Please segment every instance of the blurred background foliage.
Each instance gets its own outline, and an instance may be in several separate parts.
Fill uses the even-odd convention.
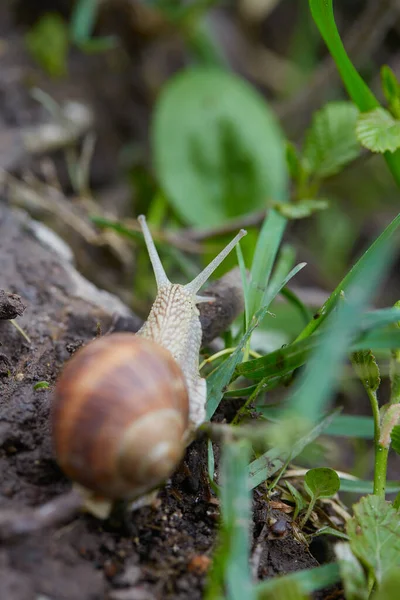
[[[220,226],[224,219],[243,217],[282,199],[263,197],[263,186],[275,169],[275,149],[262,142],[267,128],[262,98],[266,99],[293,150],[306,152],[308,134],[316,112],[329,101],[348,100],[335,66],[314,23],[305,0],[194,0],[190,1],[140,0],[7,0],[0,8],[4,81],[10,80],[9,72],[14,69],[12,84],[17,91],[3,90],[1,98],[8,108],[7,125],[29,125],[37,121],[37,103],[24,97],[21,108],[11,100],[38,86],[57,102],[77,97],[94,110],[96,143],[91,157],[88,188],[77,196],[90,195],[99,208],[99,216],[124,224],[144,210],[155,228],[183,229],[181,248],[159,240],[171,275],[183,280],[197,271],[199,258],[189,242],[199,242],[208,250],[200,260],[206,262],[225,242],[231,233],[212,235],[212,225]],[[329,206],[321,210],[313,207],[306,218],[292,220],[284,238],[296,251],[297,259],[309,263],[295,281],[308,288],[312,304],[319,305],[321,297],[339,282],[356,256],[398,210],[398,191],[381,157],[358,147],[350,163],[329,173],[318,183],[316,196]],[[380,101],[384,101],[380,79],[381,65],[388,64],[398,76],[400,69],[400,18],[397,1],[336,0],[334,7],[337,24],[349,56]],[[146,272],[145,259],[139,251],[133,265],[114,270],[112,277],[100,278],[100,283],[119,293],[143,315],[154,292],[151,272]],[[193,120],[196,105],[211,92],[224,119],[223,144],[211,139],[216,124],[205,119]],[[275,308],[277,329],[289,339],[299,327],[299,315],[292,305],[280,302]],[[214,81],[181,82],[181,91],[174,75],[191,66],[218,68]],[[260,219],[244,224],[250,231],[243,245],[246,262],[249,266]],[[56,159],[57,173],[65,194],[72,195],[62,159]],[[232,73],[251,84],[254,96],[228,80]],[[228,200],[218,213],[213,193],[218,184]],[[396,301],[399,287],[395,277],[385,302]],[[203,137],[204,145],[193,154],[190,135]],[[83,258],[80,267],[96,279],[96,275]],[[138,267],[142,275],[134,282],[135,294],[132,300],[132,277]],[[175,120],[162,115],[168,101]],[[171,160],[179,170],[160,168]],[[136,244],[141,242],[130,230],[126,235]],[[234,255],[224,265],[224,271],[237,261]],[[210,170],[216,161],[220,166],[216,177]],[[298,194],[299,186],[292,177],[293,194]],[[210,228],[209,236],[198,234],[201,228]],[[309,186],[302,197],[316,190]],[[345,137],[347,121],[339,135]],[[198,164],[197,176],[192,166]]]

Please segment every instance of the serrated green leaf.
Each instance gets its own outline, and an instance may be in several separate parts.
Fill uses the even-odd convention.
[[[400,121],[395,119],[388,111],[382,108],[377,108],[373,110],[359,115],[357,122],[356,130],[357,138],[363,146],[373,152],[381,153],[388,152],[395,152],[400,146]]]
[[[212,68],[184,70],[171,79],[163,89],[156,105],[152,127],[152,142],[157,176],[169,200],[181,218],[187,223],[202,228],[225,223],[227,219],[265,207],[269,197],[278,202],[285,200],[287,193],[287,171],[283,136],[274,115],[262,97],[245,81],[228,72]]]
[[[346,596],[346,600],[367,600],[369,596],[368,586],[364,572],[359,562],[352,552],[350,545],[351,544],[340,542],[334,545],[334,549],[338,562],[342,581],[344,585]]]
[[[289,219],[301,219],[310,216],[316,212],[329,208],[329,204],[328,201],[319,199],[304,199],[294,203],[285,203],[275,204],[274,207],[279,213]]]
[[[355,128],[359,112],[352,102],[333,102],[326,105],[314,114],[312,124],[306,135],[302,159],[303,168],[308,173],[321,178],[330,176],[339,172],[341,168],[357,157],[361,149],[355,134]]]
[[[396,453],[400,455],[400,425],[396,425],[392,430],[391,435],[391,446]]]
[[[400,513],[394,509],[392,505],[380,497],[376,496],[365,496],[353,507],[354,517],[347,522],[347,532],[350,538],[351,549],[368,571],[370,575],[379,585],[385,576],[391,569],[400,565]]]
[[[45,13],[39,20],[30,30],[26,36],[26,42],[28,50],[34,58],[49,75],[53,77],[60,77],[66,74],[67,70],[67,56],[69,43],[68,38],[68,29],[66,24],[62,17],[56,13]]]
[[[380,384],[380,374],[378,365],[374,356],[370,350],[364,350],[353,353],[352,360],[353,367],[358,376],[361,380],[365,388],[371,390],[372,392],[376,392]]]
[[[308,470],[305,476],[305,487],[310,496],[315,499],[322,498],[328,498],[336,494],[340,487],[340,480],[338,475],[335,470],[325,467],[319,467]]]

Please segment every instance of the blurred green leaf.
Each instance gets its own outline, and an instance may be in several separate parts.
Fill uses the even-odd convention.
[[[341,437],[346,437],[358,439],[374,439],[374,423],[372,417],[340,414],[336,416],[336,417],[324,433],[327,435]]]
[[[359,156],[361,148],[356,136],[355,131],[359,111],[352,102],[330,102],[314,114],[312,124],[306,135],[302,158],[303,169],[310,174],[322,178],[336,174],[347,164]]]
[[[302,178],[303,174],[303,168],[301,162],[301,158],[300,154],[295,145],[292,142],[288,141],[286,143],[286,159],[290,177],[297,182]]]
[[[293,580],[289,580],[283,577],[274,578],[274,585],[270,588],[261,593],[258,593],[258,600],[306,600],[311,597],[302,591],[300,582]]]
[[[305,484],[305,488],[311,497],[315,500],[321,498],[328,498],[336,494],[340,487],[340,480],[338,474],[333,469],[326,467],[319,467],[308,470],[305,476],[304,482]]]
[[[379,588],[376,593],[372,595],[372,600],[398,600],[399,596],[400,584],[400,572],[397,566],[386,573]]]
[[[346,600],[368,600],[369,594],[367,582],[362,566],[352,552],[351,547],[349,543],[340,542],[334,545],[334,549],[338,562],[342,581],[344,585],[346,596]]]
[[[32,56],[51,77],[60,77],[66,75],[67,71],[67,58],[69,45],[67,24],[59,14],[55,13],[45,13],[26,35],[26,41],[27,47]]]
[[[297,571],[285,576],[271,578],[256,585],[257,600],[264,600],[264,594],[274,588],[278,579],[283,579],[288,582],[295,582],[300,585],[302,592],[306,594],[310,594],[318,591],[333,585],[340,580],[339,567],[334,563],[324,565],[310,569]]]
[[[249,468],[249,476],[252,489],[268,479],[283,467],[288,460],[292,460],[302,452],[304,448],[313,442],[316,438],[320,436],[329,425],[338,412],[337,410],[323,419],[312,429],[305,435],[294,443],[291,448],[284,451],[276,447],[269,450],[250,463]]]
[[[269,198],[279,202],[286,199],[287,177],[283,136],[273,114],[261,96],[242,79],[222,70],[202,68],[183,71],[169,81],[161,93],[156,106],[152,127],[152,139],[156,173],[161,184],[175,210],[186,223],[202,228],[225,223],[227,219],[265,207]]]
[[[376,108],[374,110],[360,114],[357,123],[356,131],[358,139],[363,146],[373,152],[381,153],[388,152],[393,152],[400,147],[400,121],[395,119],[388,111],[383,108]]]
[[[367,570],[369,575],[379,586],[385,576],[391,569],[400,566],[400,516],[390,503],[379,497],[370,495],[361,498],[360,502],[353,506],[354,516],[347,524],[347,532],[350,538],[351,549]]]

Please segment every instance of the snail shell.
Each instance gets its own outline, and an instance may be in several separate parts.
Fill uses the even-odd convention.
[[[57,383],[53,400],[51,419],[55,452],[60,466],[69,477],[87,489],[109,499],[134,498],[156,487],[168,478],[176,468],[185,451],[185,434],[188,428],[189,406],[187,388],[183,374],[170,352],[151,340],[128,333],[117,333],[97,339],[78,351],[66,365]]]

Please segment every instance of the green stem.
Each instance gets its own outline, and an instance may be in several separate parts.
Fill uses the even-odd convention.
[[[378,443],[375,447],[375,462],[374,485],[374,494],[385,499],[386,480],[387,472],[387,465],[389,448],[385,448]]]
[[[315,504],[315,498],[312,498],[310,502],[306,513],[304,517],[301,521],[300,525],[300,529],[304,529],[303,528],[307,522],[310,516]]]
[[[388,454],[389,449],[384,447],[379,443],[380,435],[380,417],[379,406],[376,392],[366,388],[367,393],[370,400],[374,423],[374,437],[375,457],[374,480],[374,495],[385,498],[386,479]]]

